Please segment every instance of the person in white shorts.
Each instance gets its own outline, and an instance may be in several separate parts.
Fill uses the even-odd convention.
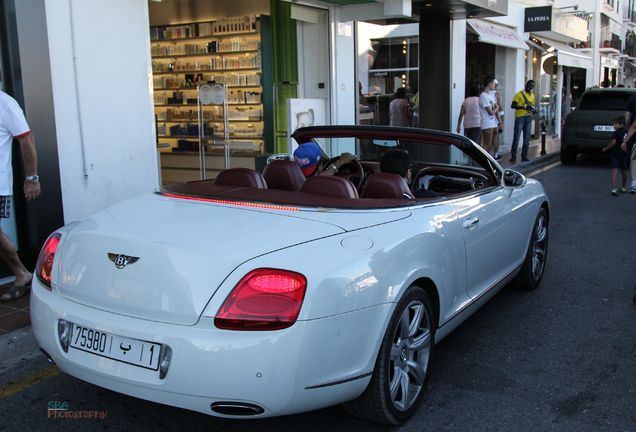
[[[24,190],[25,196],[29,202],[40,195],[40,185],[37,173],[37,157],[35,143],[22,110],[16,101],[6,93],[0,91],[0,218],[10,218],[10,204],[13,193],[12,150],[13,138],[19,141],[26,169],[26,178],[24,182]],[[11,240],[0,228],[0,258],[10,269],[14,274],[16,278],[14,282],[5,286],[9,290],[0,297],[0,301],[10,301],[21,297],[30,290],[32,276],[19,259],[15,246]]]

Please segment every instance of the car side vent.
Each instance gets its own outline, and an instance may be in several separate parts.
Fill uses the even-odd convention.
[[[485,186],[485,181],[484,183],[483,179],[477,178],[473,178],[471,184],[472,189],[477,189],[481,188]]]

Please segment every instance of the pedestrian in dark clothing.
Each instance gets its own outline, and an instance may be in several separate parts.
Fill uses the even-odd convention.
[[[624,140],[628,130],[625,127],[625,116],[619,116],[613,119],[613,124],[615,129],[610,144],[601,150],[604,152],[611,150],[612,187],[612,195],[616,196],[619,194],[619,190],[616,186],[616,180],[619,169],[620,169],[622,176],[622,187],[620,188],[620,192],[626,192],[627,173],[628,157],[629,153],[627,150],[631,151],[631,148],[623,150],[620,145]]]

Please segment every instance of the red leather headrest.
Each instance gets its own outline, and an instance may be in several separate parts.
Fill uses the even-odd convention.
[[[263,172],[263,177],[264,177],[269,189],[285,190],[292,191],[298,191],[306,180],[300,168],[296,162],[287,160],[274,160],[266,166]]]
[[[258,172],[247,168],[232,168],[220,172],[214,181],[214,185],[223,185],[240,186],[261,189],[267,189],[268,187],[266,182],[262,175]]]
[[[355,186],[347,179],[341,177],[326,175],[308,178],[300,189],[300,191],[310,193],[345,198],[357,198],[359,197]]]
[[[397,174],[380,172],[372,174],[367,180],[362,193],[362,198],[390,199],[399,198],[409,198],[414,199],[404,178]]]

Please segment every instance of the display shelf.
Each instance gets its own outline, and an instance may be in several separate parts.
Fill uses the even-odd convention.
[[[261,68],[235,68],[233,69],[211,69],[189,70],[172,71],[164,72],[153,72],[153,75],[168,75],[189,74],[201,73],[220,72],[234,72],[257,71],[261,71]]]
[[[229,166],[233,167],[248,164],[251,168],[270,142],[270,115],[265,110],[271,103],[271,68],[271,39],[270,16],[263,15],[252,19],[249,25],[254,31],[224,32],[233,29],[241,29],[240,17],[228,18],[217,21],[156,26],[151,27],[151,58],[153,65],[153,91],[155,95],[155,114],[171,120],[157,120],[157,137],[166,147],[160,149],[163,180],[178,181],[198,180],[201,154],[205,154],[207,178],[212,177],[225,168],[224,151],[209,144],[225,142],[231,156]],[[227,104],[225,109],[220,105],[199,106],[197,95],[198,86],[188,86],[195,81],[189,74],[199,75],[199,84],[225,83],[228,101],[249,100],[250,103],[236,102]],[[197,135],[166,135],[166,133],[192,133],[202,121],[205,135],[201,138]],[[239,135],[231,134],[227,140],[220,129],[258,135]],[[193,149],[205,144],[205,152],[188,151],[188,144],[180,141],[190,141]],[[212,114],[215,120],[197,118],[197,111],[203,111],[206,116]],[[161,38],[160,36],[175,36],[178,29],[180,35],[195,34],[199,36]],[[249,119],[244,115],[253,112],[260,117]],[[191,103],[160,103],[169,101],[182,102],[181,100]],[[173,118],[185,114],[185,119]],[[196,114],[190,119],[188,111]]]
[[[157,138],[162,139],[184,139],[188,138],[193,139],[197,139],[200,137],[196,136],[184,135],[178,135],[173,136],[169,135],[158,135]],[[238,137],[234,136],[231,136],[227,139],[232,140],[263,140],[263,136],[242,136]],[[220,136],[205,136],[201,138],[206,141],[211,140],[224,140],[224,137]]]
[[[188,41],[199,40],[221,39],[225,39],[235,37],[260,36],[260,32],[243,32],[241,33],[230,33],[214,34],[205,36],[187,37],[178,38],[162,39],[150,39],[151,43],[172,43],[176,42],[187,43]]]
[[[230,149],[231,155],[236,155],[240,157],[251,156],[257,156],[261,153],[254,151],[238,149]],[[199,152],[191,151],[181,151],[177,152],[165,153],[168,154],[175,155],[192,156],[198,156]],[[223,150],[216,148],[212,148],[210,149],[206,149],[205,152],[206,155],[223,155]],[[199,169],[194,167],[193,167],[195,169]]]
[[[244,51],[233,51],[211,52],[207,53],[187,54],[170,55],[154,56],[150,57],[153,59],[176,59],[180,58],[201,57],[208,57],[218,55],[231,55],[252,54],[259,53],[261,50],[248,50]]]
[[[161,91],[197,91],[196,85],[191,87],[187,87],[167,88],[155,88],[152,90],[156,92]],[[226,85],[226,88],[231,89],[247,89],[245,88],[254,89],[262,89],[262,85]],[[209,84],[216,84],[211,82],[206,83]]]
[[[195,119],[191,120],[162,120],[158,119],[156,123],[182,123],[197,124],[198,120]],[[233,119],[228,120],[232,123],[256,123],[264,121],[261,119],[247,120]],[[204,123],[223,123],[223,120],[203,120]]]
[[[158,107],[196,107],[197,103],[196,102],[192,104],[156,104],[153,106]],[[251,106],[260,106],[263,104],[261,103],[228,103],[228,106],[232,107]]]

